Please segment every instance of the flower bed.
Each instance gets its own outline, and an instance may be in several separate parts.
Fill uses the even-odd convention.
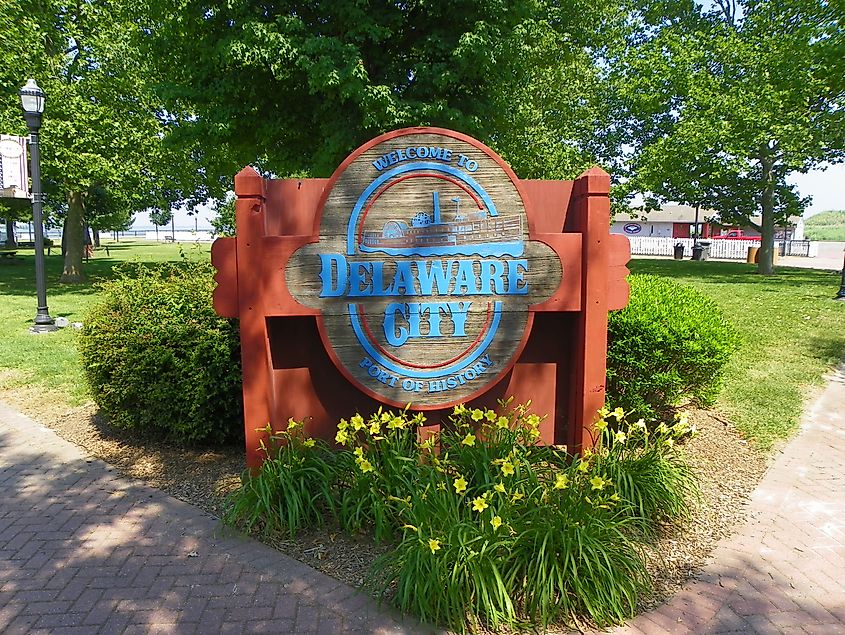
[[[477,623],[493,628],[588,619],[599,626],[615,623],[634,613],[638,597],[651,587],[641,548],[660,520],[684,517],[695,490],[693,476],[676,451],[675,441],[695,431],[682,420],[650,430],[642,420],[628,424],[621,409],[601,413],[594,450],[573,457],[561,448],[538,445],[540,418],[523,405],[502,404],[499,411],[455,407],[450,425],[434,436],[418,442],[417,429],[424,416],[381,411],[366,420],[358,414],[337,424],[338,452],[304,434],[302,425],[292,420],[284,431],[272,431],[267,457],[259,473],[245,478],[226,519],[248,531],[295,533],[301,528],[332,522],[349,532],[370,532],[377,541],[390,541],[392,548],[374,563],[368,583],[401,610],[460,631]]]

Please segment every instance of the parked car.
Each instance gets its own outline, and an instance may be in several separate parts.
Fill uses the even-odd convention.
[[[732,229],[725,233],[720,235],[714,235],[710,238],[715,240],[719,239],[742,240],[756,240],[760,238],[757,236],[751,236],[747,234],[742,230],[738,229]]]

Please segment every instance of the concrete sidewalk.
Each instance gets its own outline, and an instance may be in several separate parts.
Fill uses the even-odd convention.
[[[425,633],[434,631],[410,620],[403,620],[350,587],[324,575],[256,541],[223,533],[219,521],[194,507],[136,481],[119,476],[105,463],[85,458],[83,452],[34,421],[0,404],[0,631],[6,635],[26,633],[98,635],[144,633],[190,634],[195,633]]]
[[[615,635],[667,635],[740,633],[832,635],[845,632],[845,449],[845,365],[828,377],[828,385],[803,418],[800,432],[775,459],[755,492],[749,506],[749,521],[730,538],[719,543],[701,574],[664,605],[631,621],[629,625],[610,631]]]

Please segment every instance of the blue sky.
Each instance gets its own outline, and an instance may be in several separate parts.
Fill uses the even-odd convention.
[[[823,170],[814,170],[805,175],[793,174],[789,179],[790,183],[796,184],[802,196],[813,196],[813,201],[803,216],[808,217],[820,212],[832,210],[845,210],[845,164],[838,164]]]

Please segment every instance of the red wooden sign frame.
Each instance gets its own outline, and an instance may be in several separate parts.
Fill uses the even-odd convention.
[[[337,420],[359,412],[365,416],[383,404],[351,383],[325,343],[320,311],[300,304],[287,288],[284,272],[288,261],[299,248],[318,241],[322,208],[338,176],[361,152],[385,140],[405,134],[445,134],[481,146],[478,142],[458,133],[435,128],[417,128],[391,132],[369,142],[351,154],[330,179],[264,179],[249,166],[235,176],[237,237],[218,239],[212,247],[212,262],[217,269],[214,307],[220,315],[240,319],[247,463],[251,467],[259,465],[263,457],[259,447],[266,424],[281,430],[290,417],[305,421],[307,433],[333,441]],[[604,403],[608,311],[624,307],[628,302],[627,268],[630,252],[627,237],[610,234],[609,176],[599,168],[592,168],[573,181],[520,180],[501,162],[521,194],[528,220],[530,240],[543,242],[556,252],[564,272],[558,288],[547,300],[529,307],[528,326],[513,364],[498,370],[495,383],[470,403],[492,408],[500,398],[513,397],[516,402],[532,401],[532,411],[546,416],[541,426],[541,438],[544,443],[565,444],[574,449],[592,444],[589,428]],[[426,412],[427,422],[437,426],[451,411],[446,407]]]

